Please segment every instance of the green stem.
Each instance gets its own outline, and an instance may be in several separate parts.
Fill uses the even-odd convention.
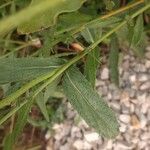
[[[54,71],[41,76],[23,86],[18,90],[10,95],[6,98],[0,101],[0,108],[4,108],[2,107],[12,104],[10,103],[16,100],[16,99],[28,90],[39,83],[47,79],[49,79],[49,84],[62,74],[62,73],[72,65],[78,61],[82,58],[92,50],[101,42],[108,37],[118,30],[127,23],[127,20],[126,20],[122,22],[113,29],[103,36],[93,44],[90,46],[85,50],[78,55],[72,59],[67,63],[60,68],[54,70]],[[137,16],[142,13],[149,8],[150,8],[150,3],[148,4],[136,12],[131,16],[132,19],[136,17]]]
[[[16,48],[10,52],[1,56],[0,55],[0,59],[2,59],[14,53],[15,52],[16,52],[22,49],[32,45],[33,43],[32,41],[31,43],[27,43],[23,45]]]
[[[11,1],[9,2],[8,2],[0,6],[0,10],[1,9],[11,4],[13,2]]]
[[[28,102],[26,101],[24,102],[18,106],[13,109],[1,119],[0,120],[0,125],[4,123],[6,120],[14,114],[20,109]]]
[[[54,71],[43,75],[31,81],[23,86],[18,90],[15,92],[11,94],[6,98],[2,99],[0,102],[0,109],[4,107],[5,106],[12,104],[10,103],[14,101],[28,90],[39,83],[49,78],[54,75],[57,70],[56,68]]]

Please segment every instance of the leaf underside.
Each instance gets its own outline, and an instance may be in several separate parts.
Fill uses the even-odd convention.
[[[57,58],[16,58],[12,59],[6,58],[7,59],[2,59],[0,65],[0,84],[12,82],[28,80],[35,78],[41,75],[57,68],[61,66],[62,64],[62,60]]]
[[[111,138],[115,137],[118,133],[118,125],[114,112],[109,107],[106,102],[102,100],[98,94],[91,86],[89,83],[81,73],[76,68],[72,68],[68,70],[67,70],[63,78],[63,85],[64,91],[69,101],[78,112],[89,125],[94,128],[103,136],[108,137],[106,138]]]

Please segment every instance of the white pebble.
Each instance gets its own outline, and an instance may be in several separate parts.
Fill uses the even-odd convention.
[[[146,82],[144,83],[140,86],[140,90],[148,90],[149,89],[150,91],[150,82]]]
[[[88,133],[84,135],[87,142],[93,142],[99,140],[99,134],[95,132],[91,133]]]
[[[126,131],[127,127],[126,125],[121,123],[121,126],[119,127],[119,131],[123,133]]]
[[[136,80],[136,75],[131,75],[129,78],[131,82],[135,82]]]
[[[88,142],[80,140],[76,140],[73,144],[74,148],[76,148],[78,150],[90,150],[92,148],[92,144],[91,146]]]
[[[125,123],[129,123],[130,121],[130,116],[129,115],[121,114],[119,117],[120,121],[124,122]]]
[[[106,80],[109,79],[109,72],[108,68],[104,68],[101,73],[101,78],[102,80]]]

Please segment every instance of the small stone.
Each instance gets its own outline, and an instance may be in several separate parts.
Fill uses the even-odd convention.
[[[148,68],[149,70],[150,66],[150,61],[148,60],[146,60],[145,64],[146,68]]]
[[[62,145],[59,150],[70,150],[70,148],[69,144],[64,144],[66,145]]]
[[[146,150],[145,149],[147,146],[147,141],[140,141],[138,144],[138,146],[139,150],[144,150],[142,149]]]
[[[114,100],[120,100],[120,91],[118,90],[116,90],[112,92],[112,96]]]
[[[150,99],[146,99],[144,103],[143,103],[141,107],[141,111],[144,115],[145,114],[147,113],[149,108],[150,108],[150,100],[149,102]]]
[[[135,108],[134,104],[131,103],[130,108],[130,113],[134,113],[135,112]]]
[[[125,103],[129,101],[129,93],[125,91],[124,90],[121,94],[121,98],[120,96],[121,100],[122,101]]]
[[[143,130],[146,126],[148,122],[146,121],[149,120],[149,119],[144,116],[146,115],[141,115],[140,117],[141,123],[141,127]]]
[[[97,90],[100,94],[101,93],[102,96],[106,96],[108,92],[108,87],[106,86],[101,87],[101,86],[97,88]]]
[[[109,79],[109,72],[108,68],[104,68],[101,73],[101,78],[102,80],[106,80]]]
[[[137,94],[137,98],[139,105],[143,105],[141,104],[145,103],[147,94],[143,92],[138,92]]]
[[[140,86],[140,90],[146,90],[150,89],[150,82],[146,82],[144,83]]]
[[[106,149],[109,150],[111,150],[113,147],[113,141],[112,140],[108,140]]]
[[[147,59],[150,59],[150,52],[146,52],[145,55]]]
[[[129,77],[130,81],[134,83],[137,79],[136,80],[136,75],[132,75]]]
[[[71,137],[73,138],[77,137],[78,138],[82,138],[82,133],[80,132],[80,128],[79,128],[75,126],[73,126],[71,130]]]
[[[77,149],[78,150],[90,150],[92,148],[92,144],[91,146],[88,142],[80,140],[76,140],[73,144],[73,147]]]
[[[128,143],[123,141],[119,141],[119,143],[118,141],[115,148],[117,148],[114,150],[118,149],[116,150],[131,150],[132,148],[132,146]]]
[[[111,100],[112,99],[112,95],[111,92],[108,92],[107,97],[108,100]]]
[[[129,115],[121,114],[119,117],[120,121],[124,122],[125,123],[129,123],[130,121],[130,116]]]
[[[129,76],[130,76],[129,72],[124,72],[123,77],[122,75],[122,79],[126,81],[127,80],[128,81],[129,80]]]
[[[84,120],[81,120],[78,124],[78,125],[81,129],[82,127],[86,129],[90,127],[89,126]]]
[[[146,46],[146,51],[150,51],[150,46],[148,46],[147,48]]]
[[[147,70],[145,65],[141,64],[137,64],[134,69],[136,72],[146,72],[146,70]]]
[[[88,133],[84,135],[87,142],[92,142],[100,140],[99,139],[99,134],[95,132],[91,133]]]
[[[119,111],[120,111],[120,104],[117,102],[115,101],[111,103],[111,106],[114,110]]]
[[[144,82],[148,80],[148,76],[145,74],[141,74],[138,79],[140,82]]]
[[[127,60],[123,62],[122,67],[123,68],[125,69],[123,70],[128,70],[130,65],[130,64],[129,60]]]
[[[121,123],[121,126],[119,127],[119,131],[123,133],[126,131],[127,127],[126,125]]]
[[[142,140],[150,140],[150,133],[146,133],[146,132],[142,134],[141,137]]]
[[[136,115],[132,115],[131,118],[131,125],[133,129],[138,129],[142,126],[140,126],[140,122],[137,116]]]
[[[122,113],[125,114],[129,114],[130,112],[130,102],[129,105],[124,105],[123,103],[122,108]]]
[[[96,83],[96,87],[101,86],[105,86],[105,82],[101,80],[97,80]]]

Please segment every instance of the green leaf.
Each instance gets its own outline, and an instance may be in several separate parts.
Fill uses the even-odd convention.
[[[111,27],[111,26],[116,24],[120,22],[121,20],[122,22],[122,19],[118,17],[111,17],[107,19],[99,19],[99,18],[92,21],[87,24],[87,27],[92,28],[98,28],[96,27],[106,28]]]
[[[128,30],[127,32],[128,34],[126,38],[126,39],[128,42],[130,47],[137,56],[142,58],[144,55],[145,41],[146,41],[145,37],[144,28],[143,16],[141,14],[136,20],[135,25],[134,25],[132,20],[128,20],[133,24],[128,24],[127,28]]]
[[[47,109],[46,104],[44,100],[44,94],[43,93],[39,93],[36,98],[36,102],[38,105],[41,111],[41,112],[45,118],[48,123],[50,121]]]
[[[102,135],[109,138],[114,138],[118,133],[118,124],[114,113],[104,100],[102,100],[98,94],[91,86],[89,83],[81,73],[75,68],[69,68],[71,69],[67,70],[63,78],[63,85],[64,91],[69,101],[78,112],[89,125],[94,128]]]
[[[19,58],[9,59],[11,58],[2,59],[0,65],[0,84],[12,82],[28,80],[32,79],[44,74],[57,68],[61,66],[62,64],[62,60],[55,57],[56,58]]]
[[[34,32],[40,30],[44,28],[47,28],[54,25],[56,22],[58,16],[63,13],[68,12],[72,12],[78,10],[85,1],[86,0],[71,0],[73,1],[68,0],[44,0],[48,2],[49,1],[49,8],[41,10],[41,12],[36,15],[30,20],[29,20],[23,24],[18,28],[18,31],[22,33],[29,33]],[[31,8],[33,6],[35,6],[41,3],[41,0],[32,0],[31,4]]]
[[[4,139],[4,143],[3,150],[11,150],[12,148],[12,139],[11,134],[7,134],[9,135],[6,135]]]
[[[50,84],[45,88],[44,97],[44,102],[46,103],[48,101],[49,97],[53,97],[55,94],[55,93],[60,91],[59,86],[58,88],[58,84],[60,81],[61,77],[60,77],[56,79]]]
[[[17,106],[9,111],[7,114],[3,115],[3,117],[0,117],[0,125],[3,123],[10,117],[14,114],[26,104],[26,102],[23,103],[18,106]],[[0,115],[1,115],[1,114],[0,113]]]
[[[93,87],[95,87],[95,83],[97,70],[99,64],[100,48],[98,47],[96,48],[90,52],[87,56],[85,67],[85,73],[86,79],[90,82]]]
[[[14,148],[12,148],[16,141],[19,137],[23,129],[26,124],[29,112],[30,112],[33,102],[33,99],[29,99],[27,103],[18,111],[18,115],[16,123],[12,132],[13,133],[8,134],[8,135],[5,142],[6,144],[4,145],[4,149],[5,149],[7,150],[8,148],[7,149],[8,146],[6,142],[8,139],[9,144],[9,149],[13,149]]]
[[[34,99],[29,98],[27,103],[22,107],[23,108],[18,111],[18,115],[16,123],[14,127],[14,129],[12,133],[14,140],[15,142],[21,133],[27,121],[28,116],[32,106]]]
[[[92,21],[92,17],[89,15],[84,14],[77,11],[75,12],[69,13],[60,15],[58,19],[58,22],[56,28],[57,28],[57,32],[59,32],[60,34],[60,32],[65,30],[68,29],[66,30],[74,29],[78,27],[80,27],[84,24],[90,21],[91,19]]]
[[[139,15],[136,21],[136,23],[134,27],[134,33],[133,34],[131,44],[131,48],[133,45],[133,47],[138,45],[138,44],[140,41],[141,40],[144,28],[143,17],[141,14],[140,17]]]
[[[115,34],[112,36],[112,38],[110,46],[109,61],[109,66],[111,81],[117,85],[118,87],[119,85],[119,71],[118,69],[119,65],[118,67],[119,59],[119,45],[118,40]]]
[[[100,49],[101,48],[97,47],[95,49],[90,52],[87,56],[86,62],[85,65],[85,75],[87,79],[91,84],[94,88],[95,86],[96,74],[99,63],[99,59],[100,53],[99,54]],[[86,28],[86,29],[81,32],[83,33],[81,33],[84,38],[89,44],[94,43],[94,41],[98,40],[101,36],[102,33],[100,32],[102,32],[100,28],[90,29]]]

